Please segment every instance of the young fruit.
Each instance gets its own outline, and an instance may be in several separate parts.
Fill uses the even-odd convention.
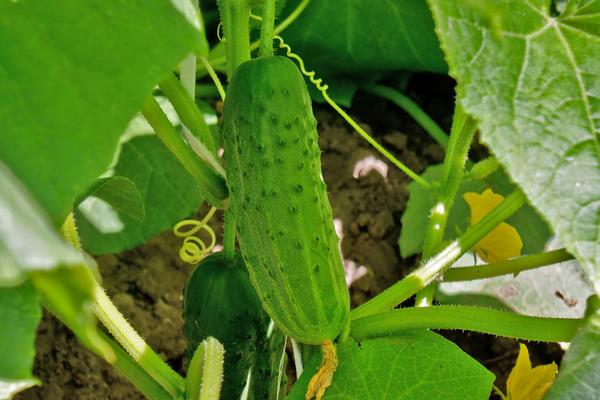
[[[317,141],[316,121],[312,113],[311,102],[303,77],[293,62],[281,56],[264,56],[242,63],[234,73],[227,91],[222,127],[232,210],[238,225],[238,241],[254,286],[265,309],[284,333],[303,343],[318,344],[335,338],[349,322],[349,298],[325,185],[321,175],[320,152]]]
[[[269,338],[267,334],[270,318],[262,309],[258,297],[251,284],[241,256],[237,252],[232,259],[227,259],[221,252],[209,256],[199,263],[188,280],[184,294],[184,330],[188,343],[188,359],[191,359],[199,344],[208,337],[213,337],[219,340],[225,348],[224,371],[224,380],[221,393],[223,399],[239,399],[247,380],[249,370],[252,369],[249,393],[251,399],[268,399],[274,391],[270,382],[276,381],[279,361],[285,338],[280,333],[271,331]]]

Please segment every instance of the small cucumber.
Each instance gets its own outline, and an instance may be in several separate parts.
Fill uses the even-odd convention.
[[[193,271],[187,283],[184,294],[184,330],[188,345],[188,360],[192,358],[194,352],[199,344],[208,337],[213,337],[219,340],[225,348],[224,371],[224,380],[221,393],[222,399],[239,399],[248,377],[248,371],[252,368],[251,382],[248,399],[264,399],[273,398],[274,389],[273,384],[277,379],[278,365],[285,338],[277,331],[266,337],[270,319],[263,310],[257,295],[251,284],[241,256],[237,252],[234,258],[229,260],[220,252],[206,257]]]
[[[231,206],[238,224],[238,241],[253,284],[265,309],[284,333],[303,343],[318,344],[335,338],[349,321],[349,296],[345,280],[325,184],[322,177],[316,125],[307,88],[301,73],[291,60],[278,56],[264,56],[243,63],[235,70],[227,91],[222,127]]]

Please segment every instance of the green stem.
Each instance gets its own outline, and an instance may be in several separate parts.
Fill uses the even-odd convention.
[[[374,84],[366,84],[360,87],[367,92],[384,98],[390,101],[402,109],[423,127],[430,135],[434,139],[446,150],[448,143],[448,136],[431,117],[420,108],[413,100],[396,90],[385,86]]]
[[[431,211],[424,242],[423,258],[427,259],[431,257],[441,249],[449,213],[464,176],[464,169],[471,142],[476,129],[476,121],[465,114],[460,105],[457,101],[454,116],[452,129],[448,149],[444,160],[442,182],[435,204]],[[416,305],[431,305],[434,295],[436,286],[433,284],[417,294]]]
[[[500,166],[498,160],[494,157],[489,157],[476,163],[470,170],[468,174],[468,178],[479,180],[483,179],[489,175],[497,170]]]
[[[136,331],[129,324],[112,302],[101,287],[98,284],[95,289],[96,302],[94,311],[98,318],[104,325],[107,329],[124,348],[127,352],[140,366],[145,371],[161,386],[173,397],[178,398],[182,396],[185,390],[185,383],[182,377],[174,371],[150,348]]]
[[[580,319],[532,317],[497,310],[453,305],[446,306],[422,307],[405,308],[377,314],[358,319],[353,321],[351,335],[357,340],[389,336],[400,333],[409,329],[454,329],[474,331],[489,334],[524,340],[551,342],[567,342],[571,340],[584,320]]]
[[[507,261],[477,266],[454,268],[449,269],[444,275],[443,282],[451,282],[475,280],[489,278],[509,274],[517,274],[520,272],[550,265],[574,259],[575,258],[563,248],[543,253],[521,257]]]
[[[273,52],[274,21],[275,19],[275,0],[263,0],[262,27],[260,40],[260,44],[259,55],[264,56],[271,55]]]
[[[144,341],[113,304],[99,284],[94,281],[94,313],[107,329],[126,350],[134,361],[123,357],[123,350],[111,341],[102,341],[111,347],[111,358],[87,341],[84,334],[82,341],[86,346],[112,364],[116,362],[116,366],[125,376],[140,379],[140,385],[149,390],[153,390],[159,385],[171,396],[168,398],[178,398],[183,394],[184,380],[164,362]],[[81,249],[81,243],[76,228],[76,224],[73,213],[69,213],[61,228],[61,233],[66,240],[77,249]],[[150,378],[142,376],[140,371],[145,371]],[[147,381],[154,378],[154,386]],[[105,338],[105,334],[101,334],[100,338]]]
[[[226,45],[227,67],[228,78],[231,79],[233,73],[238,65],[250,59],[249,18],[249,11],[248,0],[218,0],[219,7],[224,30],[224,37]]]
[[[213,155],[216,151],[215,144],[209,127],[202,114],[198,109],[189,93],[184,88],[182,84],[173,74],[169,74],[166,78],[159,83],[160,89],[167,97],[175,109],[180,118],[183,123],[191,132]]]
[[[275,27],[274,31],[274,35],[278,35],[283,31],[297,19],[308,5],[310,2],[310,0],[303,0],[280,24]],[[213,58],[209,57],[211,64],[217,67],[223,65],[226,61],[226,57],[219,57]],[[250,47],[250,51],[258,49],[260,45],[260,41],[256,41],[251,43]]]
[[[233,259],[235,252],[236,226],[235,218],[233,212],[231,208],[225,211],[224,237],[223,239],[224,253],[226,258],[230,260]]]
[[[206,193],[209,201],[216,207],[222,207],[224,200],[228,197],[228,192],[224,179],[211,168],[193,152],[170,122],[156,101],[153,96],[149,96],[143,106],[142,111],[143,115],[153,128],[157,135],[166,146],[175,156]]]
[[[432,258],[428,259],[423,265],[389,288],[372,299],[353,310],[351,314],[352,320],[372,314],[389,310],[401,303],[426,286],[442,274],[461,256],[470,249],[489,233],[500,223],[516,212],[526,201],[525,195],[520,190],[516,190],[508,196],[496,207],[476,224],[469,227],[465,233]]]
[[[146,397],[153,400],[173,400],[173,397],[168,393],[145,371],[141,368],[139,364],[130,357],[122,348],[103,332],[99,332],[104,341],[109,344],[117,358],[110,364],[127,379]]]
[[[215,71],[212,67],[208,60],[204,57],[201,57],[200,60],[205,67],[214,84],[218,91],[219,96],[220,96],[222,101],[224,101],[226,96],[226,94],[222,84]]]

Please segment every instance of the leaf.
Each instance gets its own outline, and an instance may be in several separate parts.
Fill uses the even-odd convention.
[[[600,314],[597,312],[590,316],[585,324],[579,330],[571,342],[570,346],[563,358],[559,374],[555,383],[550,390],[545,398],[547,400],[577,400],[584,399],[589,400],[600,399],[600,393],[597,388],[600,377]]]
[[[35,356],[35,339],[37,326],[41,317],[41,312],[38,304],[35,290],[30,283],[25,283],[19,286],[9,288],[0,286],[0,324],[3,328],[0,334],[0,354],[4,355],[0,359],[0,400],[10,399],[15,393],[40,383],[32,375],[32,369]]]
[[[495,376],[461,350],[456,345],[431,331],[420,331],[409,331],[396,337],[367,340],[357,344],[351,339],[337,347],[339,365],[334,375],[332,384],[325,393],[324,400],[345,399],[380,399],[409,400],[431,399],[460,400],[488,399]],[[315,372],[322,356],[318,354],[309,360],[303,373],[289,395],[288,400],[299,400],[304,398],[308,382]]]
[[[402,227],[399,242],[401,255],[405,258],[421,252],[427,225],[427,221],[431,208],[435,205],[430,191],[415,183],[410,183],[409,188],[410,196],[404,213],[402,217]],[[489,186],[494,192],[505,196],[511,193],[516,187],[512,184],[501,169],[481,180],[465,179],[461,185],[450,211],[446,228],[445,239],[450,240],[454,239],[466,230],[470,224],[470,210],[463,197],[464,193],[471,192],[481,193]],[[550,235],[550,231],[545,223],[531,206],[525,205],[514,215],[506,221],[516,229],[521,237],[523,244],[522,252],[527,255],[542,251]],[[428,168],[421,176],[431,182],[441,179],[442,173],[442,165],[437,165]]]
[[[113,172],[116,176],[124,177],[134,183],[138,190],[144,205],[145,215],[142,220],[137,220],[126,214],[107,207],[94,210],[86,210],[82,203],[76,210],[75,215],[82,245],[87,251],[94,254],[116,253],[144,242],[155,234],[171,227],[180,220],[194,213],[204,201],[204,194],[193,179],[159,140],[155,135],[146,135],[133,138],[123,144]]]
[[[354,74],[365,72],[407,70],[446,73],[447,67],[441,53],[439,43],[435,35],[431,15],[424,0],[384,1],[346,0],[342,3],[337,0],[320,0],[311,2],[297,20],[283,32],[283,37],[304,60],[308,68],[317,71],[317,75]],[[288,13],[298,5],[299,1],[289,1],[284,14]]]
[[[104,178],[99,179],[83,201],[77,205],[88,210],[93,207],[93,203],[97,200],[101,200],[110,206],[116,211],[121,212],[135,220],[140,221],[144,219],[144,205],[142,201],[141,195],[133,181],[125,177],[117,176]]]
[[[516,363],[509,376],[507,382],[507,394],[509,400],[542,400],[545,394],[553,383],[555,379],[558,368],[554,361],[551,364],[532,367],[527,346],[521,343],[520,350]]]
[[[518,232],[515,228],[507,223],[502,222],[493,230],[476,244],[473,249],[485,262],[500,262],[520,255],[523,244]],[[471,209],[471,214],[470,221],[472,226],[478,222],[504,200],[504,196],[494,193],[489,187],[480,194],[472,192],[465,193],[463,197]]]
[[[0,1],[0,119],[4,128],[0,139],[0,157],[35,196],[56,225],[60,224],[72,207],[74,201],[108,166],[120,135],[159,79],[171,70],[199,41],[198,31],[185,19],[191,4],[186,0],[152,0],[142,1],[96,0],[69,0],[48,2],[24,1]]]
[[[541,268],[520,272],[517,276],[509,275],[471,281],[451,282],[441,282],[436,293],[436,300],[444,304],[457,304],[494,306],[489,303],[490,298],[499,300],[503,306],[517,313],[544,317],[567,318],[581,318],[584,314],[587,297],[593,293],[593,289],[580,265],[577,261],[572,260]],[[456,264],[473,265],[473,256],[465,255]]]
[[[92,310],[96,285],[90,269],[95,266],[93,261],[66,243],[51,226],[46,216],[21,184],[1,162],[0,164],[0,240],[0,287],[14,287],[21,284],[28,279],[32,282],[44,305],[73,330],[84,343],[100,352],[106,352],[105,356],[110,359],[113,353],[98,335]]]
[[[459,82],[458,95],[466,111],[480,122],[481,140],[488,145],[516,183],[522,187],[531,202],[549,222],[570,253],[575,255],[592,282],[596,291],[600,292],[600,165],[600,72],[597,61],[600,48],[600,0],[572,1],[562,15],[555,17],[550,15],[551,0],[510,0],[498,11],[495,27],[486,26],[486,19],[474,9],[462,6],[457,2],[430,0],[438,32],[448,60],[451,74]]]

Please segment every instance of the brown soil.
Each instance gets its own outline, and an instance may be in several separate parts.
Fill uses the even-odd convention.
[[[414,257],[404,260],[399,257],[397,242],[400,229],[400,219],[406,203],[408,177],[389,164],[387,180],[375,171],[356,180],[352,175],[356,162],[367,156],[381,157],[337,116],[324,107],[317,107],[324,176],[335,216],[343,221],[344,235],[342,245],[343,256],[368,269],[368,274],[354,283],[351,292],[353,305],[360,304],[398,280],[418,262]],[[117,255],[102,256],[98,260],[107,292],[121,311],[153,348],[179,372],[184,372],[185,340],[182,333],[183,323],[181,313],[183,287],[192,268],[178,259],[177,253],[180,240],[167,231],[134,250]],[[142,395],[101,360],[82,347],[65,327],[49,315],[45,315],[38,331],[35,373],[43,382],[43,386],[31,389],[18,396],[20,400],[102,399],[121,400],[143,399]],[[415,171],[422,172],[428,165],[442,162],[443,152],[411,118],[393,106],[379,99],[360,94],[352,111],[379,133],[378,140]],[[516,357],[518,346],[515,341],[478,334],[459,332],[443,332],[445,336],[454,341],[498,376],[497,386],[502,387]],[[451,117],[452,83],[446,78],[425,76],[413,79],[407,89],[410,95],[421,102],[422,107],[448,131]],[[530,350],[534,362],[560,361],[561,353],[557,346],[533,345]],[[216,232],[222,231],[219,216],[212,219]]]

